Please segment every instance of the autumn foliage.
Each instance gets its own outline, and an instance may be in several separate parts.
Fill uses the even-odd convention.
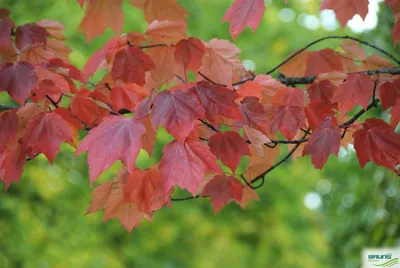
[[[124,164],[114,179],[94,187],[92,200],[87,213],[104,210],[104,220],[117,218],[129,232],[145,218],[151,220],[153,213],[165,206],[171,207],[172,202],[208,196],[216,214],[232,200],[244,208],[252,200],[259,200],[256,189],[264,184],[265,176],[289,158],[309,155],[314,168],[321,169],[331,155],[338,155],[339,149],[353,143],[362,169],[370,160],[397,173],[400,160],[400,135],[394,131],[400,120],[400,61],[384,50],[363,40],[347,36],[324,37],[293,53],[278,66],[263,74],[255,75],[245,69],[239,57],[240,49],[228,40],[213,39],[205,41],[186,35],[186,24],[190,15],[174,0],[130,0],[132,5],[143,11],[149,25],[145,33],[133,32],[120,35],[124,15],[121,8],[122,0],[77,0],[86,13],[79,27],[89,42],[109,27],[118,35],[105,42],[103,47],[93,54],[81,71],[71,64],[68,56],[71,51],[64,43],[63,25],[55,21],[45,20],[16,26],[5,9],[0,9],[0,91],[6,91],[19,106],[14,107],[0,106],[0,177],[7,189],[12,182],[19,182],[26,161],[32,161],[39,154],[44,154],[51,164],[59,152],[61,143],[65,142],[76,149],[75,155],[86,153],[91,186],[101,174],[118,160]],[[265,11],[264,0],[236,0],[221,18],[230,23],[230,33],[234,39],[248,26],[255,31]],[[322,0],[321,9],[333,9],[342,27],[357,13],[364,19],[368,11],[368,0]],[[160,162],[142,170],[134,166],[141,148],[152,156],[158,129],[163,128],[175,138],[164,147]],[[392,9],[395,19],[393,34],[394,46],[400,41],[400,0],[386,0],[385,4]],[[359,117],[379,105],[390,112],[390,122],[373,117],[359,123]],[[327,39],[340,39],[341,49],[308,50],[312,45]],[[89,79],[99,70],[108,70],[99,83],[94,83]],[[177,186],[191,193],[183,198],[173,197]],[[374,55],[366,56],[362,46],[368,46],[376,51]],[[84,131],[88,133],[80,142],[78,133]],[[281,75],[277,78],[269,76],[278,70]],[[240,163],[248,164],[245,169],[238,169]],[[282,144],[288,145],[288,151],[279,148]]]

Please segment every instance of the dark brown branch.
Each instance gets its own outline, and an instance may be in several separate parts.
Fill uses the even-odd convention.
[[[400,65],[400,60],[395,57],[391,54],[383,49],[376,46],[368,42],[354,37],[349,36],[345,35],[347,36],[327,36],[316,40],[310,43],[290,56],[282,62],[275,67],[265,73],[267,74],[271,74],[282,66],[304,51],[308,48],[322,41],[332,39],[352,40],[358,42],[375,49],[376,50],[385,55],[391,59],[399,65]]]
[[[209,82],[215,85],[227,87],[225,86],[227,85],[219,84],[213,81],[202,73],[200,72],[198,72],[199,75]],[[253,77],[251,80],[254,79]]]
[[[345,128],[341,136],[341,139],[345,139],[344,138],[347,132],[347,128]]]
[[[316,40],[310,43],[290,56],[282,62],[267,72],[265,74],[271,74],[297,56],[308,48],[322,41],[331,39],[335,39],[352,40],[360,43],[370,47],[378,51],[386,56],[392,60],[400,66],[400,60],[387,51],[368,42],[357,38],[345,35],[347,36],[327,36]],[[315,77],[309,76],[311,77],[306,77],[278,78],[278,80],[285,84],[309,84],[314,81]],[[233,82],[233,86],[239,85],[254,79],[254,77],[250,77],[234,83]],[[378,73],[368,73],[372,71],[367,71],[366,74],[372,75]],[[395,74],[399,74],[399,70],[398,72]],[[385,72],[380,72],[383,73]],[[391,73],[394,74],[396,73]]]
[[[307,76],[305,77],[287,77],[277,78],[277,80],[285,84],[293,85],[296,84],[309,84],[313,83],[316,78],[316,76]],[[385,68],[374,70],[370,70],[359,72],[350,72],[346,74],[363,73],[364,73],[368,75],[385,74],[400,74],[400,66],[389,68]]]
[[[220,131],[217,129],[211,124],[201,119],[198,119],[198,120],[212,130],[218,133]]]
[[[0,110],[10,110],[20,108],[17,106],[12,106],[4,105],[0,105]]]
[[[151,44],[149,45],[135,46],[142,49],[147,48],[162,47],[166,47],[169,45],[163,44]],[[130,46],[134,46],[132,45],[131,45],[128,41],[128,45]]]
[[[302,143],[297,143],[292,150],[289,151],[287,155],[268,169],[262,173],[253,180],[251,182],[252,185],[258,181],[261,180],[261,182],[259,185],[251,187],[254,189],[256,189],[262,187],[264,183],[265,178],[263,177],[269,173],[282,164],[289,159],[292,155],[299,147]],[[308,134],[306,133],[305,133],[302,138],[302,140],[305,140]]]
[[[89,80],[88,79],[87,84],[89,84],[94,87],[96,87],[96,84]]]
[[[194,199],[203,198],[209,197],[207,196],[203,196],[197,195],[195,196],[191,196],[180,198],[171,198],[171,201],[182,201]]]
[[[52,103],[55,108],[59,108],[58,103],[60,101],[61,101],[62,96],[61,98],[60,96],[60,100],[57,102],[56,102],[51,98],[47,95],[46,94],[46,98]]]
[[[306,76],[302,77],[280,77],[275,80],[277,80],[284,84],[288,85],[301,84],[312,84],[316,78],[316,76]],[[370,70],[359,72],[349,72],[346,74],[360,73],[364,73],[368,75],[385,74],[400,74],[400,66],[396,66],[398,67],[387,68],[383,68],[374,70]],[[233,86],[239,85],[245,83],[245,82],[253,80],[253,78],[249,78],[233,84]]]
[[[105,83],[106,88],[110,91],[112,91],[112,89],[109,83]]]
[[[129,41],[128,40],[127,45],[130,47],[137,47],[143,49],[158,47],[166,47],[169,45],[165,44],[153,44],[138,46],[134,45]]]
[[[308,138],[301,138],[303,139],[295,140],[271,140],[271,143],[276,144],[300,144],[308,141]],[[310,132],[306,132],[306,134],[310,134]]]
[[[183,78],[176,74],[175,73],[175,77],[177,77],[182,83],[187,84],[187,83]]]
[[[372,103],[374,106],[376,108],[378,104],[377,102],[376,95],[376,91],[378,83],[378,81],[374,81],[374,85],[372,97]]]
[[[366,112],[370,110],[371,109],[377,107],[374,105],[376,105],[380,102],[379,99],[376,99],[374,104],[372,101],[367,107],[367,109],[363,109],[361,110],[352,117],[351,119],[340,125],[338,126],[341,128],[347,128],[352,124],[360,117]]]

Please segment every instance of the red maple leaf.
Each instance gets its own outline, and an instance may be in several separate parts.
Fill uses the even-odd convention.
[[[236,120],[241,120],[243,119],[239,110],[239,106],[234,100],[240,96],[233,91],[225,87],[212,84],[206,81],[201,81],[192,86],[188,91],[196,95],[205,111],[205,115],[207,119],[211,122],[215,122],[217,116],[219,115]]]
[[[260,200],[258,195],[255,190],[246,185],[241,185],[243,186],[242,188],[243,192],[242,194],[242,198],[239,204],[244,210],[252,199],[258,201]]]
[[[319,51],[311,52],[309,53],[307,61],[307,66],[305,74],[307,76],[315,76],[321,73],[328,73],[334,71],[343,71],[343,69],[340,57],[337,52],[331,49],[327,48]]]
[[[17,114],[16,114],[15,110],[7,110],[9,111],[4,111],[0,113],[0,154],[5,151],[9,144],[16,140],[17,133],[19,129],[18,118]]]
[[[156,20],[182,21],[185,21],[185,17],[189,13],[183,8],[174,0],[131,0],[132,5],[136,6],[138,8],[143,10],[145,18],[147,22],[152,22]]]
[[[150,57],[145,54],[140,48],[134,47],[128,47],[116,53],[115,58],[111,72],[114,80],[120,79],[125,82],[130,82],[135,83],[139,85],[145,85],[145,71],[155,70],[155,66]]]
[[[272,132],[280,130],[283,135],[288,139],[293,139],[296,134],[298,129],[305,126],[305,118],[303,109],[304,103],[304,93],[301,89],[297,88],[282,88],[276,95],[272,97],[272,102],[273,108],[270,128]]]
[[[212,153],[216,156],[221,159],[222,162],[232,170],[234,173],[236,169],[241,160],[242,156],[247,155],[251,155],[249,147],[246,141],[237,133],[233,131],[228,131],[226,132],[217,133],[210,137],[209,142],[210,149]]]
[[[221,22],[230,21],[230,27],[229,31],[234,39],[243,31],[246,26],[250,26],[254,33],[260,22],[265,11],[265,5],[264,0],[236,0],[226,12]]]
[[[146,89],[136,84],[130,84],[126,83],[126,84],[117,85],[112,88],[110,98],[112,105],[116,111],[123,109],[130,110],[128,111],[133,111],[137,104],[138,104],[150,93]]]
[[[31,93],[31,91],[36,85],[38,78],[35,71],[35,67],[29,63],[22,61],[14,64],[8,63],[0,69],[0,89],[7,90],[11,97],[20,104],[24,103]]]
[[[68,141],[73,142],[72,135],[70,128],[68,124],[59,114],[53,113],[42,113],[35,116],[30,119],[28,124],[23,133],[23,140],[25,148],[29,149],[29,153],[32,158],[35,153],[43,153],[48,159],[51,164],[54,160],[60,149],[61,142]]]
[[[103,222],[114,218],[118,219],[121,225],[129,232],[130,232],[141,223],[144,218],[145,213],[139,211],[135,203],[125,201],[123,192],[121,187],[114,187],[111,191],[109,196],[104,206],[104,211]]]
[[[192,130],[198,118],[204,118],[204,111],[197,98],[194,94],[179,89],[179,90],[172,91],[166,90],[161,92],[155,97],[151,117],[154,128],[157,129],[158,125],[163,125],[167,130],[170,133],[178,140],[183,143],[185,139]]]
[[[305,122],[305,117],[303,109],[299,107],[291,106],[283,106],[279,107],[274,107],[270,127],[272,132],[280,130],[282,134],[289,140],[293,139],[297,132],[299,128],[306,127]]]
[[[205,172],[220,172],[220,168],[216,162],[216,157],[211,152],[208,146],[198,141],[187,139],[183,144],[177,141],[173,141],[163,148],[163,156],[160,163],[160,167],[161,177],[165,193],[169,192],[175,185],[179,186],[180,188],[184,188],[194,195],[196,195],[197,190]]]
[[[15,38],[16,36],[15,42],[18,49],[21,50],[31,47],[34,45],[45,45],[47,40],[47,36],[49,36],[49,34],[46,30],[35,23],[30,23],[22,26],[18,27],[15,33]]]
[[[313,130],[317,129],[321,124],[325,121],[326,117],[334,117],[334,111],[332,110],[332,106],[318,101],[314,101],[316,102],[312,102],[305,108],[305,112],[310,128]]]
[[[322,168],[328,159],[329,155],[333,154],[337,156],[340,148],[341,132],[335,119],[331,117],[327,117],[323,123],[316,129],[312,133],[311,137],[305,146],[303,152],[303,156],[307,155],[311,155],[312,162],[315,168],[322,169]]]
[[[347,77],[345,82],[338,86],[338,97],[340,108],[342,112],[347,112],[353,109],[357,103],[366,109],[369,103],[371,96],[373,92],[374,83],[369,76],[363,73],[354,73],[356,74],[351,74]]]
[[[369,118],[363,124],[363,128],[357,131],[353,134],[354,140],[354,145],[359,162],[362,169],[369,161],[373,160],[378,165],[383,166],[389,169],[394,170],[400,159],[400,135],[395,132],[394,128],[381,119],[373,118]]]
[[[26,162],[26,152],[24,148],[21,144],[21,142],[18,142],[7,151],[4,154],[0,153],[0,179],[4,180],[5,184],[5,189],[7,190],[12,181],[18,182],[18,181],[22,174],[24,166]]]
[[[14,23],[10,18],[6,17],[0,20],[0,48],[8,48],[12,44],[11,39],[11,32],[15,25]]]
[[[114,186],[114,185],[113,181],[108,181],[106,182],[101,184],[94,189],[91,194],[93,195],[89,208],[87,210],[86,214],[94,213],[95,212],[103,208],[107,201],[109,197]]]
[[[234,80],[238,80],[241,78],[240,75],[245,72],[243,65],[241,61],[238,56],[238,53],[240,53],[240,49],[236,46],[226,40],[214,39],[210,40],[206,46],[207,52],[203,57],[200,72],[216,83],[223,85],[231,85]]]
[[[88,42],[97,36],[102,34],[107,27],[111,27],[118,36],[120,32],[123,24],[124,19],[124,15],[121,6],[122,0],[97,0],[93,1],[87,1],[88,3],[85,9],[85,15],[80,24],[79,27],[85,35]],[[82,7],[82,1],[81,4]]]
[[[393,107],[390,112],[391,116],[390,121],[390,123],[395,129],[396,127],[400,121],[400,98],[398,98],[397,101]]]
[[[174,55],[176,63],[181,64],[185,67],[184,68],[194,72],[197,72],[201,65],[202,59],[206,52],[206,48],[203,43],[198,39],[193,37],[189,37],[191,38],[180,40],[176,45],[176,49]]]
[[[280,90],[276,95],[272,97],[272,105],[277,107],[282,106],[286,106],[303,107],[304,105],[304,91],[299,88],[285,87]]]
[[[243,84],[243,86],[238,89],[237,92],[239,94],[243,96],[251,96],[259,98],[257,99],[262,99],[262,93],[264,90],[264,86],[254,81],[247,81],[247,82]]]
[[[354,1],[344,0],[323,0],[321,6],[321,10],[327,9],[331,9],[335,11],[336,16],[342,26],[345,27],[348,21],[352,19],[354,15],[359,14],[364,20],[368,12],[368,0],[358,0]]]
[[[162,20],[164,21],[154,20],[149,26],[145,33],[148,38],[150,38],[153,43],[160,43],[169,45],[174,44],[180,40],[186,38],[186,21],[178,21]]]
[[[337,88],[331,81],[327,80],[321,80],[323,81],[315,82],[306,88],[311,102],[318,101],[322,103],[327,103],[325,104],[330,105],[333,101],[334,95],[336,91]]]
[[[400,98],[400,78],[396,79],[387,81],[380,85],[379,89],[380,93],[380,98],[382,102],[382,106],[384,110],[385,110],[393,106],[396,102],[396,100]]]
[[[150,169],[148,170],[137,170],[133,172],[132,176],[129,177],[126,183],[123,188],[124,195],[127,202],[132,202],[136,204],[138,211],[151,215],[155,208],[160,209],[165,203],[169,201],[169,194],[164,194],[164,191],[161,182],[160,172],[156,169]],[[159,199],[162,195],[164,198]]]
[[[265,134],[267,134],[267,128],[268,120],[266,116],[266,113],[263,106],[259,101],[260,100],[256,97],[250,96],[244,98],[241,102],[240,109],[242,115],[244,119],[245,124],[250,127],[258,130],[264,133]]]
[[[88,96],[94,91],[85,90],[81,90],[73,97],[71,97],[70,108],[73,115],[75,116],[88,127],[92,127],[98,125],[103,119],[103,118],[109,114],[109,110],[99,106],[93,99]]]
[[[241,201],[243,196],[243,190],[242,185],[234,176],[229,176],[217,175],[211,180],[207,183],[202,192],[201,196],[210,196],[210,201],[213,207],[215,215],[225,206],[231,201],[235,200],[239,205]]]
[[[143,125],[134,121],[133,118],[126,118],[122,116],[109,116],[104,119],[102,123],[90,131],[90,132],[83,140],[77,149],[75,154],[79,154],[88,151],[88,161],[90,177],[90,185],[100,176],[103,171],[107,169],[117,160],[121,160],[131,174],[132,174],[137,156],[141,147],[141,137],[145,131],[145,129]]]
[[[148,55],[153,63],[155,67],[155,71],[150,71],[149,73],[150,75],[146,77],[146,85],[150,88],[160,88],[164,84],[168,82],[175,77],[176,73],[178,72],[176,63],[174,57],[175,47],[171,46],[158,46],[160,47],[155,47],[145,51],[146,55]]]

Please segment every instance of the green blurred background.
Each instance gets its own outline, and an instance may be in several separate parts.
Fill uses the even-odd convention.
[[[74,149],[65,145],[52,167],[42,155],[27,164],[19,184],[12,184],[7,194],[1,187],[0,200],[0,267],[222,267],[360,267],[361,250],[366,247],[399,246],[400,218],[397,214],[400,207],[399,191],[394,174],[370,163],[361,171],[353,150],[341,149],[339,158],[331,157],[322,171],[315,170],[307,157],[286,164],[269,175],[264,186],[258,190],[261,201],[251,203],[245,211],[235,204],[230,204],[215,217],[208,199],[174,203],[172,209],[164,208],[155,214],[152,223],[144,222],[129,235],[115,219],[102,225],[102,214],[84,215],[91,198],[85,154],[74,158]],[[372,0],[374,10],[379,9],[377,26],[372,22],[376,15],[371,14],[372,23],[366,31],[339,28],[331,12],[319,13],[320,1],[306,0],[290,0],[287,6],[283,0],[267,1],[266,13],[257,31],[253,33],[247,28],[237,39],[236,45],[242,50],[240,56],[249,68],[261,73],[273,67],[293,51],[320,37],[336,34],[350,34],[364,39],[400,56],[399,44],[396,53],[391,36],[393,16],[387,7]],[[0,6],[11,9],[11,17],[18,25],[47,18],[59,21],[66,26],[67,43],[73,50],[71,61],[81,68],[92,53],[114,34],[110,30],[87,45],[83,34],[76,30],[84,13],[75,0],[44,1],[0,0]],[[232,40],[228,31],[229,24],[219,22],[232,0],[177,0],[190,13],[188,34],[207,41],[214,37]],[[143,14],[127,3],[123,3],[125,22],[122,32],[146,30]],[[158,138],[156,151],[151,161],[143,151],[138,161],[140,166],[159,161],[163,145],[171,139],[162,133]],[[118,169],[118,163],[102,176],[99,182],[109,180]],[[312,49],[327,47],[338,48],[339,41],[325,41]],[[0,96],[1,104],[12,104],[4,92]],[[375,110],[375,115],[387,119],[387,113]]]

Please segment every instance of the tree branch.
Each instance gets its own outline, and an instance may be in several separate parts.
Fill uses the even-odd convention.
[[[130,47],[137,47],[143,49],[148,48],[161,47],[165,47],[168,45],[166,44],[153,44],[138,46],[133,45],[129,40],[127,43],[127,45]]]
[[[194,199],[203,198],[210,197],[208,196],[203,196],[197,195],[195,196],[191,196],[180,198],[171,198],[171,201],[182,201]]]
[[[308,44],[304,47],[291,55],[279,64],[270,70],[265,73],[269,75],[274,72],[281,67],[310,47],[322,41],[332,39],[352,40],[358,42],[374,49],[378,51],[386,56],[399,65],[400,65],[400,60],[390,53],[385,50],[366,41],[353,37],[345,35],[346,36],[327,36],[316,40]],[[309,84],[313,82],[316,77],[312,78],[311,76],[307,78],[303,77],[302,79],[298,78],[292,78],[293,80],[286,84]],[[254,79],[254,77],[247,78],[232,84],[234,86],[242,84],[246,82]],[[287,81],[283,78],[280,82],[284,83]],[[372,73],[367,73],[371,71],[367,71],[366,74],[372,75]],[[399,75],[399,72],[395,73]]]
[[[296,144],[293,149],[289,151],[288,154],[279,161],[262,173],[249,183],[253,184],[260,180],[262,181],[260,185],[251,188],[256,189],[262,187],[264,183],[265,179],[264,177],[273,170],[282,164],[290,158],[295,151],[299,148],[302,143],[303,142],[300,142]],[[302,138],[301,140],[308,140],[306,138],[308,134],[309,133],[305,133]]]
[[[277,80],[285,84],[291,85],[296,84],[309,84],[313,83],[316,78],[316,76],[307,76],[305,77],[287,77],[277,78]],[[374,70],[370,70],[359,72],[349,72],[346,74],[363,73],[368,75],[385,74],[400,74],[400,66],[396,66],[398,67],[387,68],[383,68]]]
[[[345,35],[346,36],[327,36],[316,40],[310,43],[290,56],[282,62],[267,72],[265,73],[267,74],[271,74],[282,66],[304,51],[308,48],[322,41],[332,39],[352,40],[361,43],[374,49],[385,55],[389,58],[391,59],[399,65],[400,65],[400,60],[395,57],[391,54],[385,50],[374,45],[366,41],[353,37]]]
[[[4,105],[0,105],[0,110],[8,110],[20,108],[17,106],[12,106]]]
[[[366,112],[373,108],[375,108],[378,103],[380,102],[379,99],[375,99],[375,103],[373,102],[370,103],[367,107],[367,109],[363,109],[361,110],[357,113],[349,120],[338,126],[341,128],[347,128],[352,124],[360,117]]]
[[[312,84],[316,78],[318,76],[306,76],[302,77],[280,77],[275,79],[279,81],[282,83],[287,85],[302,84]],[[374,70],[369,70],[358,72],[349,72],[346,74],[363,73],[368,75],[385,74],[400,74],[400,66],[396,66],[398,67],[387,68],[383,68]],[[253,78],[249,78],[244,80],[243,80],[233,84],[233,86],[239,85],[245,83],[245,82],[253,80]]]
[[[209,82],[215,85],[222,86],[226,87],[228,85],[219,84],[213,81],[202,73],[200,72],[198,72],[199,75]]]
[[[221,132],[217,129],[211,124],[201,119],[198,119],[199,121],[215,132],[218,132],[216,133]]]

